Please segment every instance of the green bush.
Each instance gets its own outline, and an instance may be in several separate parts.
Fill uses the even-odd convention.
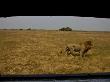
[[[20,29],[18,30],[22,30],[24,29]]]
[[[69,27],[64,27],[58,30],[62,31],[71,31],[73,30]]]
[[[31,28],[26,29],[29,30],[31,30]]]

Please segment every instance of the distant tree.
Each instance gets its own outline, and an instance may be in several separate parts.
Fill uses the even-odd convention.
[[[3,30],[7,30],[5,27]]]
[[[69,27],[64,27],[58,30],[62,31],[71,31],[73,30]]]
[[[20,29],[18,30],[22,30],[24,29]]]
[[[26,29],[29,30],[31,30],[31,28]]]

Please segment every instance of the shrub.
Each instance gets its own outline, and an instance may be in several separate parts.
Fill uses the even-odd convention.
[[[31,30],[31,28],[26,29],[29,30]]]
[[[58,30],[62,31],[71,31],[73,30],[69,27],[64,27]]]
[[[18,30],[22,30],[24,29],[20,29]]]

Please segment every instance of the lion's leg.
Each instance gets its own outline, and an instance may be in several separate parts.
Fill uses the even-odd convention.
[[[71,54],[70,49],[69,47],[66,47],[66,51],[65,49],[66,55],[70,55]]]
[[[85,57],[85,54],[83,52],[82,57]]]
[[[81,52],[81,56],[84,57],[85,57],[85,54],[89,51],[87,50],[82,50]]]
[[[81,50],[80,52],[80,56],[83,57],[85,56],[84,50]]]
[[[65,49],[67,55],[74,55],[74,49],[71,47],[66,47],[66,51]]]
[[[70,51],[71,55],[75,56],[75,52],[73,48],[70,48]]]

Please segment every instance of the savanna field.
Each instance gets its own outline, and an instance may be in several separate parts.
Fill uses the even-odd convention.
[[[83,73],[106,72],[110,72],[110,32],[85,32],[65,31],[55,31],[37,30],[0,30],[0,73],[1,75],[8,74],[66,74]],[[67,44],[77,43],[81,43],[89,39],[91,39],[93,42],[93,47],[87,54],[89,55],[84,58],[79,57],[81,56],[74,56],[70,55],[70,56],[65,55],[65,53],[60,53],[61,50],[62,52]]]

